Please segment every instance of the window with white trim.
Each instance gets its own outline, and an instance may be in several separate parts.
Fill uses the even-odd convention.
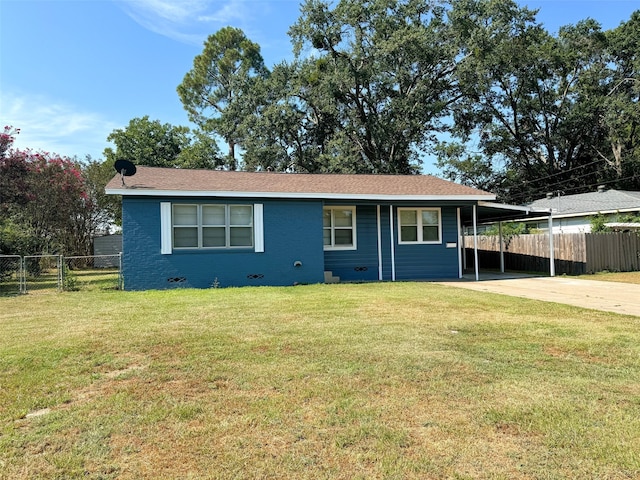
[[[172,204],[172,224],[173,248],[222,248],[253,247],[254,238],[253,225],[253,205],[232,205]]]
[[[356,210],[355,206],[347,207],[330,206],[332,207],[324,207],[323,212],[323,241],[325,250],[343,250],[356,249]]]
[[[442,243],[441,234],[441,208],[398,208],[399,240],[399,244],[433,244]]]

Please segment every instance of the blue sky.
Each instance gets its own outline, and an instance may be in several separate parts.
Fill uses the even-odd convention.
[[[9,125],[22,129],[14,145],[19,148],[30,148],[81,158],[88,154],[100,160],[104,147],[111,146],[105,138],[116,128],[124,128],[132,118],[148,115],[151,119],[174,125],[190,125],[175,89],[192,66],[193,58],[201,52],[203,43],[208,35],[227,25],[241,28],[249,38],[260,45],[267,67],[292,57],[291,46],[287,31],[299,16],[299,1],[289,0],[0,0],[0,126]],[[520,4],[541,10],[537,18],[554,34],[561,25],[571,24],[588,17],[598,20],[605,29],[615,28],[640,7],[640,0],[521,0]]]

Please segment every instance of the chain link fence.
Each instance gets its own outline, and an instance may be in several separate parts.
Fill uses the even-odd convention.
[[[15,255],[0,255],[0,295],[18,295],[23,291],[22,284],[23,277],[22,272],[22,265],[23,267],[22,257]]]
[[[78,256],[64,257],[63,273],[62,280],[62,288],[69,291],[80,290],[122,290],[121,259],[120,255],[95,255],[93,256]]]
[[[25,256],[23,259],[23,293],[30,292],[49,292],[59,290],[62,281],[61,256],[57,255],[36,255],[32,256]]]
[[[63,291],[114,290],[121,290],[123,286],[121,270],[121,254],[111,255],[79,256],[39,255],[21,257],[16,255],[0,255],[0,295],[13,295],[30,293],[53,293]]]

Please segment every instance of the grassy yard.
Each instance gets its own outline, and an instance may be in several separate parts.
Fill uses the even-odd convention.
[[[370,284],[142,292],[93,291],[0,298],[0,479],[74,478],[351,479],[565,479],[624,479],[640,477],[640,318],[598,312],[423,283]]]
[[[581,275],[579,278],[590,280],[607,281],[640,284],[640,272],[598,272],[598,273],[587,275]]]

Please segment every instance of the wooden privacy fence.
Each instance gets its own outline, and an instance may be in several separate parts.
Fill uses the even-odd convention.
[[[640,271],[640,235],[632,232],[616,232],[612,233],[580,233],[554,234],[555,274],[568,274],[573,275],[603,271]],[[510,270],[538,272],[550,272],[549,234],[529,234],[515,236],[504,240],[504,253],[505,269]],[[479,267],[485,269],[500,269],[499,236],[478,236],[478,247]],[[466,236],[464,241],[467,266],[472,267],[474,259],[474,242],[473,237]]]

